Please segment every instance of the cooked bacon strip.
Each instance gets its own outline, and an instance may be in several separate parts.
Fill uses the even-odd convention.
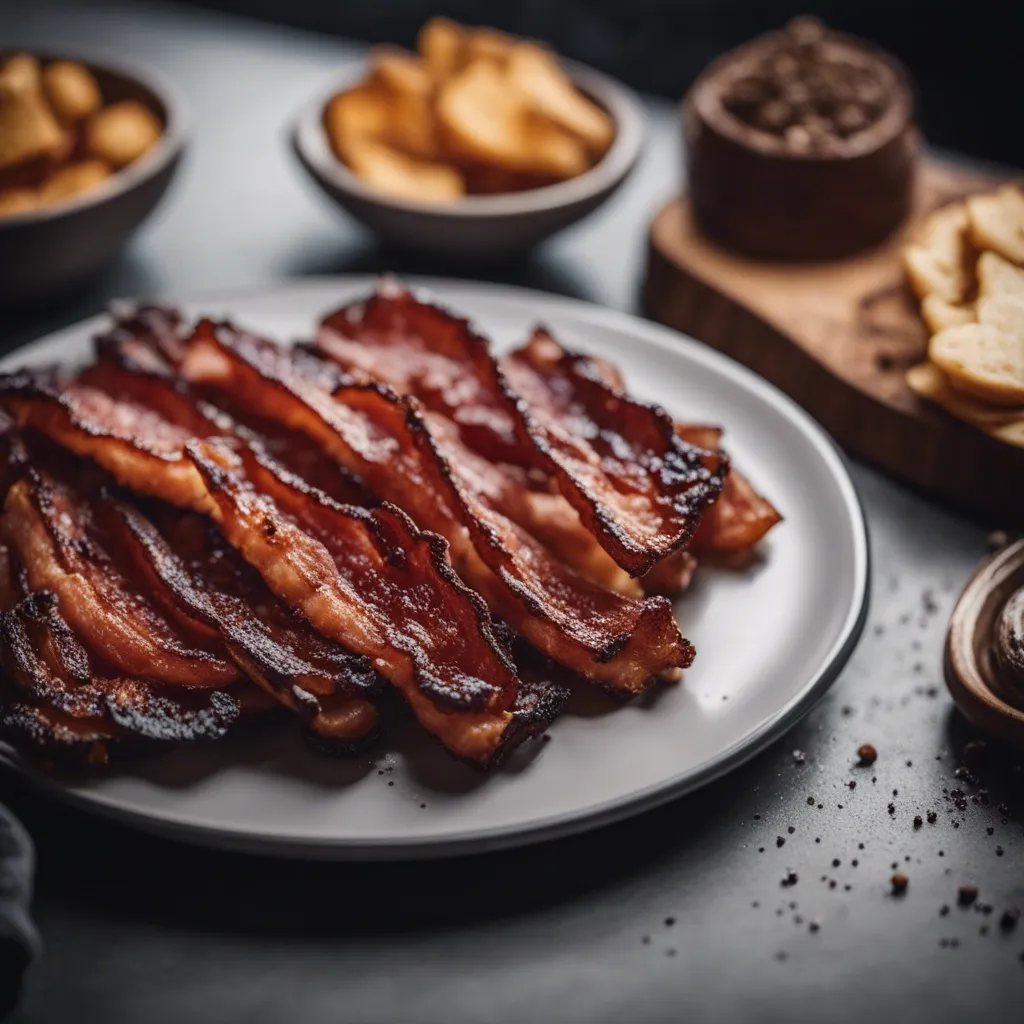
[[[28,595],[2,615],[2,662],[6,679],[15,684],[28,699],[45,704],[73,717],[101,719],[107,714],[101,694],[91,687],[92,673],[87,653],[57,611],[57,597],[51,593],[43,592]]]
[[[740,552],[748,550],[758,543],[783,518],[773,505],[756,491],[747,479],[732,466],[727,476],[720,496],[705,512],[689,546],[694,551],[715,551]],[[676,434],[691,445],[710,451],[721,451],[721,429],[713,426],[675,423]],[[681,563],[667,559],[654,568],[643,581],[648,592],[674,592],[677,588],[677,578]],[[623,378],[617,367],[604,359],[588,357],[588,370],[593,380],[611,392],[622,393],[625,389]],[[692,572],[694,562],[685,571]]]
[[[223,641],[232,659],[244,672],[289,709],[303,717],[315,735],[335,752],[364,746],[377,732],[378,718],[374,705],[366,698],[379,691],[381,680],[369,662],[325,638],[279,603],[256,572],[232,549],[209,521],[200,516],[157,509],[147,510],[158,518],[159,526],[137,509],[119,501],[113,506],[122,523],[126,542],[142,569],[152,574],[155,595],[166,594],[177,607],[209,626]]]
[[[179,507],[202,510],[207,501],[205,489],[191,462],[184,457],[184,445],[196,435],[192,430],[171,421],[139,402],[116,398],[93,386],[46,371],[26,370],[0,375],[0,404],[20,426],[37,430],[68,451],[96,462],[125,487],[160,498]]]
[[[101,658],[120,672],[173,685],[221,687],[239,678],[238,669],[225,658],[222,645],[208,641],[198,623],[185,617],[169,618],[136,579],[102,515],[102,508],[68,483],[30,465],[21,480],[9,490],[0,522],[0,538],[11,550],[23,570],[29,591],[52,591],[59,599],[62,613],[78,636]]]
[[[80,381],[95,386],[116,399],[149,407],[200,438],[231,434],[255,443],[272,455],[275,461],[343,504],[371,504],[372,498],[359,479],[322,455],[321,449],[302,433],[287,428],[271,420],[255,415],[245,402],[220,394],[216,403],[177,377],[175,365],[168,361],[169,347],[160,341],[161,325],[166,329],[167,310],[145,308],[142,313],[147,315],[118,322],[110,332],[93,339],[98,361],[81,375]],[[179,348],[170,352],[178,363],[186,354],[182,343],[175,341]],[[149,322],[156,317],[157,330]]]
[[[316,439],[328,454],[361,477],[378,497],[409,511],[421,526],[447,538],[458,573],[483,595],[492,609],[542,652],[581,675],[628,694],[638,692],[655,678],[671,674],[692,662],[693,648],[680,637],[669,602],[661,598],[634,601],[599,587],[570,570],[526,532],[478,498],[471,478],[445,456],[443,445],[413,400],[401,399],[384,386],[373,383],[341,383],[331,395],[294,368],[294,360],[286,350],[227,325],[203,321],[195,330],[182,371],[185,377],[245,398],[261,415],[272,416]]]
[[[721,492],[729,467],[725,454],[694,447],[677,436],[672,420],[661,408],[637,401],[603,384],[591,358],[564,350],[549,333],[538,329],[527,344],[504,358],[501,365],[512,388],[527,404],[534,418],[545,428],[551,456],[559,468],[564,487],[574,485],[581,496],[578,508],[585,522],[607,538],[612,556],[636,575],[645,575],[659,562],[688,543],[703,514]]]
[[[720,496],[706,511],[689,546],[693,550],[742,552],[755,546],[783,517],[766,498],[757,493],[749,481],[732,466],[727,476]],[[675,423],[676,434],[691,445],[710,451],[721,451],[721,429],[711,426]],[[607,360],[595,357],[587,357],[588,376],[611,393],[621,394],[626,390],[620,370]],[[643,581],[648,592],[674,592],[681,564],[668,558],[654,568]],[[694,562],[685,571],[692,572]]]
[[[401,605],[392,604],[392,618],[385,620],[397,646],[415,648],[400,636],[403,629],[421,645],[427,641],[435,612],[454,606],[453,619],[460,638],[457,644],[468,647],[463,657],[476,674],[497,655],[501,666],[508,665],[506,651],[512,651],[515,675],[522,664],[526,675],[518,677],[513,704],[507,706],[511,716],[491,758],[493,762],[526,738],[542,733],[560,712],[569,693],[563,674],[537,664],[538,656],[523,639],[508,629],[490,625],[485,604],[461,582],[450,566],[442,537],[417,531],[406,515],[390,505],[379,506],[373,513],[342,506],[280,465],[267,453],[249,445],[237,452],[248,479],[274,502],[278,511],[321,542],[337,563],[345,564],[353,557],[353,548],[346,547],[344,536],[352,528],[349,520],[374,524],[372,534],[390,570],[401,569],[407,576],[392,579],[383,585],[404,593]],[[429,641],[427,661],[416,655],[417,671],[426,671],[425,664],[455,657],[456,639],[447,626]],[[432,696],[443,707],[454,696],[456,705],[466,702],[442,682],[442,690]],[[415,563],[400,552],[411,548],[425,568],[422,581],[416,582]],[[495,706],[506,706],[508,689]],[[432,691],[438,680],[420,686]],[[487,645],[478,647],[482,630]],[[371,590],[360,588],[359,593],[368,598]],[[381,586],[378,580],[370,578],[371,587]],[[464,677],[461,685],[474,683]]]
[[[20,600],[23,594],[18,584],[16,567],[9,550],[4,544],[0,542],[0,612],[9,610]]]
[[[359,369],[391,384],[401,393],[415,395],[430,409],[444,414],[457,424],[464,444],[490,459],[542,471],[555,480],[588,529],[621,567],[638,577],[688,542],[704,510],[719,494],[728,465],[721,454],[697,450],[675,435],[670,418],[662,411],[595,383],[586,358],[565,353],[549,336],[538,333],[527,348],[500,361],[491,354],[488,343],[466,322],[386,281],[368,301],[339,310],[324,321],[316,339],[319,350],[348,369]]]
[[[741,552],[753,548],[783,517],[766,498],[760,495],[743,475],[733,470],[727,478],[720,498],[707,511],[693,539],[691,547],[695,550]],[[722,430],[714,427],[676,424],[676,432],[690,443],[719,450]]]
[[[460,582],[447,560],[442,538],[420,532],[402,512],[388,505],[371,511],[342,506],[247,448],[235,454],[222,444],[195,441],[188,449],[210,492],[213,515],[230,543],[258,570],[271,590],[326,635],[371,658],[376,668],[400,690],[421,723],[457,756],[479,764],[491,764],[510,743],[522,738],[513,710],[518,682],[512,665],[494,637],[482,602]]]
[[[159,687],[139,679],[97,675],[86,652],[58,610],[58,597],[45,591],[30,594],[11,609],[0,613],[0,645],[6,690],[0,719],[6,730],[30,745],[46,750],[87,750],[90,758],[105,760],[105,742],[131,735],[151,740],[180,741],[221,737],[239,716],[241,706],[237,697],[226,691]]]
[[[452,421],[437,413],[426,412],[425,416],[437,444],[450,464],[456,465],[470,492],[491,509],[521,527],[567,565],[592,582],[628,597],[642,598],[644,588],[616,564],[583,524],[573,506],[557,491],[537,488],[536,474],[519,466],[494,463],[466,447]]]
[[[108,759],[107,743],[119,739],[121,734],[114,725],[105,719],[76,719],[53,708],[14,699],[5,699],[0,705],[0,731],[18,749],[41,753],[48,758],[104,765]]]
[[[126,345],[133,353],[140,363],[155,366],[174,366],[180,360],[189,331],[180,311],[174,308],[148,304],[136,305],[130,302],[115,302],[110,309],[113,328],[104,338],[114,338],[118,346]],[[98,338],[96,348],[98,357],[102,355],[104,341]]]

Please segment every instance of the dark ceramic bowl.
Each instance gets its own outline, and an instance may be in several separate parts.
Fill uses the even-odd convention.
[[[323,114],[329,100],[338,92],[365,78],[366,66],[359,67],[327,93],[316,98],[301,111],[292,128],[291,141],[297,158],[311,178],[336,204],[384,238],[403,247],[455,259],[498,259],[521,253],[593,212],[616,191],[632,170],[641,151],[644,137],[644,117],[637,98],[624,86],[591,69],[569,62],[562,63],[576,86],[612,116],[617,132],[609,150],[594,167],[574,178],[543,187],[507,194],[469,195],[447,203],[423,203],[391,197],[371,187],[335,157],[323,125]]]
[[[75,59],[86,65],[96,77],[106,103],[135,99],[151,109],[163,124],[163,135],[157,144],[139,160],[111,176],[108,181],[72,199],[35,210],[0,217],[0,307],[22,306],[57,296],[87,282],[107,266],[163,196],[179,164],[185,141],[185,117],[178,91],[148,71],[130,69],[108,59],[65,54],[37,53],[41,60]],[[0,61],[9,54],[0,52]]]

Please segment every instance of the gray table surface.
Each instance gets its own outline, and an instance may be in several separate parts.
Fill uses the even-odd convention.
[[[208,852],[152,839],[32,797],[4,778],[0,794],[22,815],[37,841],[40,860],[36,909],[47,952],[29,978],[19,1022],[345,1022],[690,1021],[1020,1020],[1024,1011],[1024,924],[1006,934],[997,923],[1003,908],[1024,904],[1024,818],[1020,764],[991,750],[980,753],[983,792],[956,770],[971,732],[954,712],[940,675],[945,620],[958,590],[986,549],[986,532],[857,464],[852,472],[868,512],[875,569],[870,620],[856,654],[826,699],[786,738],[742,769],[702,792],[625,823],[578,837],[512,853],[418,865],[306,865]],[[110,296],[253,287],[300,275],[391,269],[446,274],[457,270],[387,252],[339,215],[299,177],[284,144],[284,125],[301,103],[359,56],[357,47],[176,6],[0,1],[0,40],[7,43],[106,49],[152,65],[178,81],[191,107],[193,136],[190,158],[165,204],[105,280],[57,310],[0,319],[0,351],[96,311]],[[676,132],[669,104],[648,102],[650,142],[636,175],[607,209],[521,263],[479,275],[637,311],[646,220],[677,184]],[[978,907],[956,907],[957,886],[968,881],[981,886]],[[856,748],[867,741],[880,751],[874,770],[855,769]],[[895,864],[911,878],[901,899],[888,892]],[[915,829],[912,819],[931,810],[938,819]],[[779,885],[789,869],[798,873],[795,886]]]

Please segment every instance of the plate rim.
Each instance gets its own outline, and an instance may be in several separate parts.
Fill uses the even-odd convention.
[[[215,849],[293,859],[410,861],[453,857],[513,849],[600,828],[656,808],[703,787],[740,767],[779,739],[821,700],[850,658],[862,634],[869,610],[871,571],[869,529],[862,502],[849,470],[847,457],[820,424],[784,392],[737,361],[690,336],[642,317],[580,299],[515,285],[419,275],[400,275],[401,281],[417,291],[433,292],[444,306],[450,303],[445,290],[466,291],[499,300],[529,304],[540,319],[549,312],[632,334],[662,350],[675,351],[682,345],[696,361],[733,377],[794,422],[822,456],[841,495],[852,533],[855,560],[853,588],[846,617],[820,667],[793,698],[729,747],[692,768],[628,795],[612,798],[581,813],[566,811],[527,824],[465,830],[440,837],[403,840],[314,836],[291,839],[260,831],[243,832],[204,824],[190,824],[157,809],[144,814],[117,801],[72,790],[16,758],[0,755],[0,762],[30,786],[82,810],[154,835]],[[172,301],[188,308],[210,301],[220,304],[300,290],[371,288],[381,274],[341,274],[288,279],[264,286],[195,291]],[[90,331],[105,323],[106,314],[97,314],[17,347],[0,357],[0,368],[37,346]]]

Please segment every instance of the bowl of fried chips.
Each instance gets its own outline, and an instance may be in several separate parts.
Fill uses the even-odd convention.
[[[0,307],[27,304],[63,293],[83,284],[109,264],[162,197],[178,165],[185,139],[182,107],[173,88],[146,72],[125,68],[104,58],[81,59],[55,54],[0,52],[0,266]]]
[[[630,90],[593,70],[561,60],[544,45],[485,28],[467,28],[437,17],[422,27],[415,52],[388,46],[372,50],[367,64],[303,109],[292,128],[292,144],[299,161],[314,181],[334,202],[391,243],[455,258],[499,258],[521,253],[592,212],[622,184],[637,160],[643,141],[643,114]]]

